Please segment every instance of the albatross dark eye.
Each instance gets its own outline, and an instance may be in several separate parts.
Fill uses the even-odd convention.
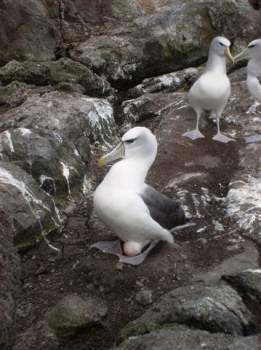
[[[221,42],[218,43],[223,47],[226,46]]]
[[[137,139],[135,138],[131,139],[129,139],[124,141],[125,143],[130,144],[132,143]]]
[[[256,44],[251,44],[253,45],[249,45],[248,48],[252,48],[256,46]]]

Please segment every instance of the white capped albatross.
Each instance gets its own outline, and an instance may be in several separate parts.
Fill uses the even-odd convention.
[[[118,256],[121,262],[134,265],[138,265],[143,262],[149,252],[160,240],[174,244],[174,239],[169,230],[174,227],[185,224],[186,220],[184,212],[179,204],[160,193],[150,186],[145,183],[145,179],[148,172],[155,159],[157,152],[157,142],[156,138],[148,128],[142,127],[134,127],[125,133],[122,138],[120,144],[113,150],[98,161],[99,165],[104,165],[113,161],[119,160],[110,169],[103,180],[98,186],[94,194],[94,208],[95,212],[102,222],[106,225],[119,237],[120,241],[98,242],[91,246],[101,250]]]
[[[204,138],[204,136],[199,130],[199,123],[201,115],[203,111],[210,111],[212,115],[216,115],[217,127],[217,133],[213,138],[213,140],[225,143],[233,140],[220,132],[220,119],[231,93],[231,86],[226,71],[226,56],[233,62],[233,58],[230,52],[230,41],[224,37],[218,36],[213,39],[210,45],[207,64],[205,70],[192,86],[188,93],[188,100],[190,105],[195,111],[197,119],[196,128],[183,134],[185,136],[193,140],[200,138]]]
[[[252,41],[247,45],[249,46],[235,57],[235,61],[243,58],[248,58],[247,73],[247,86],[250,93],[255,100],[259,103],[261,103],[261,39],[257,39]],[[261,142],[261,134],[256,134],[245,138],[247,143]]]

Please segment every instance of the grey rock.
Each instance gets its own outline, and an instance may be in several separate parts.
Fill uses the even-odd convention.
[[[15,244],[21,249],[36,243],[39,240],[44,238],[46,234],[53,230],[61,224],[61,219],[59,216],[52,198],[43,191],[32,177],[19,167],[8,162],[4,162],[0,161],[0,210],[5,210],[8,214],[11,223],[15,229],[14,240]]]
[[[231,0],[226,0],[221,3],[213,1],[185,1],[168,2],[167,6],[160,7],[159,11],[153,9],[150,16],[140,16],[126,24],[119,23],[115,30],[110,29],[98,36],[92,35],[70,51],[70,56],[93,69],[100,74],[104,74],[109,80],[119,84],[128,81],[139,81],[147,77],[158,75],[195,65],[206,59],[209,43],[213,37],[222,33],[234,41],[236,50],[240,50],[253,36],[258,37],[257,33],[261,33],[260,14],[242,1],[235,2]],[[142,1],[141,8],[147,8],[145,3],[153,5],[151,1]],[[239,21],[246,29],[242,36],[241,25],[238,26]],[[253,26],[247,25],[251,17]],[[158,1],[155,7],[162,2]]]
[[[3,350],[10,350],[15,340],[15,319],[17,300],[20,293],[20,268],[19,259],[13,244],[14,230],[8,219],[10,213],[6,213],[0,208],[0,348]]]
[[[39,183],[40,187],[50,194],[64,198],[68,197],[75,190],[79,189],[83,181],[86,169],[86,164],[73,144],[65,140],[57,137],[54,133],[39,129],[32,130],[24,128],[12,129],[0,133],[0,158],[4,161],[9,161],[19,166],[33,176],[35,180]],[[64,174],[66,168],[69,172],[67,180]],[[87,160],[88,153],[85,157]]]
[[[136,294],[135,298],[138,303],[145,306],[151,304],[152,302],[152,291],[150,290],[141,290]]]
[[[100,323],[101,319],[107,314],[107,307],[104,302],[98,299],[89,298],[85,300],[77,294],[73,294],[65,297],[49,312],[48,319],[49,326],[54,330],[55,334],[59,337],[63,337],[71,335],[82,329],[87,329],[95,325]]]
[[[209,350],[224,350],[233,338],[231,336],[217,333],[218,334],[212,334],[206,331],[198,330],[193,330],[179,325],[175,325],[169,329],[164,329],[140,336],[131,337],[123,342],[121,345],[114,350],[136,350],[140,349],[147,350],[200,350],[204,349]]]
[[[246,270],[241,272],[237,274],[231,275],[227,275],[223,276],[224,280],[225,280],[230,283],[233,287],[237,289],[240,294],[246,299],[252,301],[256,306],[258,308],[261,302],[261,269],[248,269]]]
[[[258,350],[260,349],[261,339],[261,335],[256,335],[258,336],[250,336],[242,338],[240,338],[224,349],[227,350]]]
[[[55,58],[54,49],[56,44],[54,28],[51,21],[45,4],[41,1],[29,0],[25,2],[21,2],[17,0],[6,0],[1,5],[0,20],[1,24],[0,35],[1,40],[0,59],[1,64],[5,63],[12,59],[17,59],[21,60],[25,59],[38,60],[51,60]]]
[[[3,84],[7,84],[15,80],[18,81],[36,85],[48,85],[46,84],[57,85],[61,88],[65,84],[77,84],[83,88],[83,92],[91,96],[106,96],[112,94],[113,90],[110,85],[105,79],[100,77],[85,66],[68,58],[62,58],[56,61],[44,62],[34,62],[30,61],[20,62],[14,60],[9,62],[4,66],[0,68],[0,80]]]
[[[173,92],[178,90],[182,88],[188,88],[196,79],[200,73],[199,69],[195,68],[186,68],[186,69],[179,71],[158,76],[157,77],[147,78],[142,81],[142,83],[129,90],[128,94],[132,97],[137,97],[142,95],[146,93],[167,92]]]
[[[113,114],[113,109],[110,103],[106,99],[89,98],[76,93],[70,94],[63,92],[54,91],[49,93],[39,94],[35,93],[28,96],[24,103],[17,107],[6,111],[1,115],[0,126],[0,130],[4,131],[10,128],[44,129],[56,133],[57,137],[62,140],[63,138],[73,143],[84,161],[89,161],[89,152],[90,142],[99,142],[102,144],[112,142],[116,134],[116,126]]]
[[[32,85],[17,81],[12,81],[10,84],[6,85],[0,86],[0,107],[5,111],[9,108],[11,108],[16,107],[20,105],[33,93],[37,93],[41,94],[55,90],[54,89],[54,88],[50,86],[43,86],[43,87]]]
[[[156,97],[151,94],[145,94],[147,95],[142,95],[142,96],[135,99],[127,100],[122,103],[122,109],[124,120],[127,123],[134,123],[144,121],[144,120],[160,116],[160,111],[161,111],[159,107],[160,101],[157,95],[156,96]]]
[[[170,325],[174,323],[184,324],[195,328],[204,329],[214,333],[221,332],[234,335],[242,335],[251,331],[254,325],[251,314],[236,291],[224,283],[210,285],[196,284],[191,286],[178,288],[166,294],[156,303],[150,308],[138,319],[129,323],[122,331],[121,335],[124,340],[128,337],[146,333],[159,329],[166,328],[166,325]]]

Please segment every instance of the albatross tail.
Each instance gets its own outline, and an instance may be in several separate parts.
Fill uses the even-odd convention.
[[[159,240],[165,241],[171,244],[174,244],[174,238],[170,232],[166,230],[164,230],[159,238],[161,239]]]

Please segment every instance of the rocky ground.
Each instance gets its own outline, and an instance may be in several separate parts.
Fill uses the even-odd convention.
[[[233,42],[232,52],[237,52],[251,40],[261,35],[259,2],[250,1],[254,9],[245,1],[220,1],[154,0],[73,1],[31,0],[24,4],[14,0],[0,3],[1,37],[0,60],[0,235],[0,348],[4,350],[113,349],[125,350],[246,349],[258,349],[261,344],[261,272],[260,268],[261,236],[261,143],[245,143],[249,136],[261,132],[260,116],[261,108],[248,94],[245,83],[245,67],[229,66],[232,94],[221,123],[222,130],[236,141],[223,145],[211,140],[216,131],[215,121],[205,115],[200,124],[206,138],[193,142],[183,137],[183,133],[194,126],[196,116],[187,104],[186,92],[202,70],[212,36],[223,33]],[[92,213],[92,193],[108,169],[98,169],[96,159],[113,147],[122,133],[133,125],[145,125],[155,133],[159,142],[158,156],[148,176],[148,182],[167,195],[180,201],[188,217],[195,225],[175,234],[179,250],[160,242],[141,266],[135,267],[119,264],[116,258],[91,249],[93,242],[114,237]]]
[[[97,240],[108,238],[111,234],[93,217],[88,221],[88,202],[83,201],[70,213],[61,238],[54,239],[53,244],[63,248],[63,254],[54,253],[44,242],[38,249],[23,255],[23,280],[22,299],[18,312],[19,318],[17,324],[18,339],[15,349],[35,348],[52,349],[60,348],[56,338],[43,325],[46,321],[44,314],[58,303],[64,296],[76,294],[84,298],[92,296],[94,305],[107,304],[107,314],[94,326],[85,322],[84,330],[74,337],[67,338],[61,347],[68,349],[108,349],[121,340],[135,335],[121,345],[118,349],[139,349],[142,343],[145,349],[165,349],[173,349],[174,344],[184,344],[179,349],[189,349],[192,343],[199,347],[205,342],[208,349],[229,349],[236,336],[245,336],[258,333],[260,329],[260,269],[260,247],[257,239],[260,225],[254,235],[248,236],[255,225],[253,221],[249,232],[236,221],[238,213],[229,215],[228,206],[235,204],[240,211],[239,203],[230,202],[230,194],[236,182],[241,193],[245,212],[251,200],[242,193],[240,178],[246,170],[249,176],[255,173],[243,161],[241,154],[247,154],[248,150],[260,152],[260,144],[246,146],[241,138],[245,131],[232,117],[228,109],[223,126],[227,133],[238,139],[234,142],[225,146],[210,140],[215,131],[215,123],[205,120],[204,132],[207,138],[193,143],[180,136],[194,122],[193,113],[186,105],[183,93],[163,93],[155,96],[158,111],[172,103],[160,116],[142,123],[152,128],[158,137],[160,144],[159,155],[149,177],[149,182],[170,196],[179,199],[196,226],[180,232],[176,240],[181,248],[177,251],[163,243],[156,247],[144,264],[137,268],[118,264],[116,258],[90,249],[90,245]],[[234,106],[241,109],[240,124],[248,124],[249,116],[243,108]],[[244,287],[253,276],[257,285]],[[149,310],[139,320],[127,325],[129,321],[141,316],[145,310]],[[252,299],[249,294],[254,288],[257,299]],[[249,337],[251,344],[245,349],[253,349],[253,338]],[[135,336],[157,330],[149,336]],[[103,176],[97,171],[95,183]],[[248,278],[239,280],[243,270]],[[174,296],[165,295],[169,290]],[[169,298],[176,302],[172,305]],[[158,301],[163,294],[163,301]]]

